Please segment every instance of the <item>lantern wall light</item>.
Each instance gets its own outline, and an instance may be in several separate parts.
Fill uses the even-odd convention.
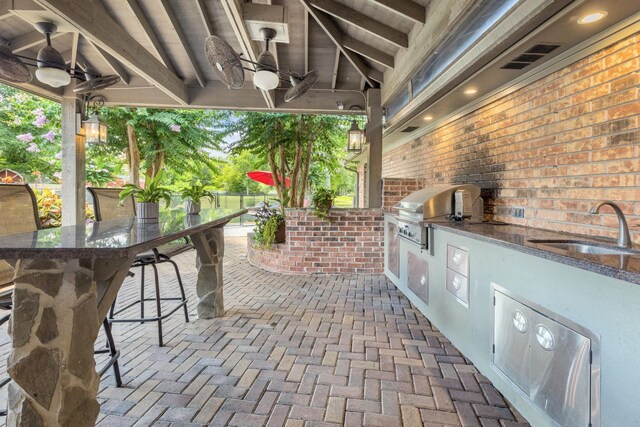
[[[358,122],[353,118],[350,128],[347,133],[347,151],[352,152],[360,152],[362,148],[365,141],[365,131],[359,128]],[[363,110],[361,106],[357,105],[354,105],[349,108],[349,110]]]
[[[88,118],[84,119],[82,126],[85,138],[85,142],[89,144],[104,145],[108,144],[108,126],[101,120],[97,110],[103,106],[106,100],[101,96],[95,96],[87,99],[85,111],[90,107],[93,111]]]

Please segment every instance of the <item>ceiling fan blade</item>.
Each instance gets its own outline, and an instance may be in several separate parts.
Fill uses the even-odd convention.
[[[301,79],[296,78],[292,75],[290,78],[292,86],[287,91],[284,98],[285,102],[291,102],[305,94],[306,92],[314,86],[317,81],[319,77],[319,73],[317,70],[313,70],[308,73]]]
[[[104,89],[120,82],[120,77],[116,75],[108,75],[106,76],[94,77],[90,78],[84,82],[76,85],[73,91],[80,94],[88,93],[94,91]]]
[[[0,78],[15,83],[27,83],[33,80],[33,75],[21,59],[12,53],[9,47],[0,44]]]
[[[218,78],[226,84],[230,88],[237,89],[243,86],[244,82],[244,70],[239,56],[227,42],[216,36],[212,35],[206,38],[205,47],[205,52],[209,63]]]

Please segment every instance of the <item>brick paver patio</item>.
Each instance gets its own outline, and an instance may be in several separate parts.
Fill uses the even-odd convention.
[[[250,266],[245,259],[246,237],[229,237],[227,241],[224,267],[226,316],[215,320],[197,320],[195,313],[195,253],[191,251],[176,258],[180,264],[187,290],[192,321],[186,324],[180,311],[164,323],[165,347],[158,347],[155,324],[116,324],[114,334],[122,354],[121,365],[124,387],[116,389],[112,375],[103,378],[99,395],[102,406],[98,426],[307,426],[312,427],[346,425],[351,426],[506,426],[528,425],[516,411],[511,409],[494,387],[383,276],[286,276],[270,273]],[[124,284],[119,299],[134,298],[139,288],[130,281]],[[1,336],[1,355],[5,357],[10,347],[4,329]],[[162,265],[164,279],[172,278],[168,265]]]

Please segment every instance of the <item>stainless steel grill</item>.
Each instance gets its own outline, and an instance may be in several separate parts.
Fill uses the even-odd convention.
[[[482,221],[483,202],[480,196],[480,188],[472,184],[463,184],[459,185],[438,185],[422,189],[410,194],[395,205],[399,213],[396,218],[398,223],[397,232],[399,236],[423,247],[427,247],[427,228],[429,223],[444,222],[468,219],[476,221]]]

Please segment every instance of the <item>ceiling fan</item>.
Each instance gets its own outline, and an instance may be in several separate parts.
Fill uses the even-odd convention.
[[[259,56],[255,62],[241,57],[226,41],[214,35],[209,36],[205,43],[205,53],[212,68],[216,74],[229,88],[238,89],[244,85],[244,70],[254,71],[253,82],[259,88],[265,90],[272,90],[279,86],[280,81],[290,82],[291,86],[287,91],[284,98],[286,102],[290,102],[304,95],[317,82],[319,75],[318,70],[313,70],[304,75],[289,71],[278,69],[275,58],[269,50],[269,43],[277,34],[276,30],[269,28],[261,28],[260,33],[266,43],[266,48]],[[253,68],[245,67],[242,62],[250,64]]]
[[[61,54],[51,46],[51,36],[56,32],[57,28],[55,24],[48,22],[39,22],[34,24],[35,28],[40,32],[45,35],[46,45],[40,49],[36,58],[32,58],[14,54],[6,41],[0,39],[0,77],[8,81],[16,83],[27,83],[33,80],[33,76],[28,66],[35,67],[35,77],[41,82],[55,88],[68,85],[73,77],[81,81],[74,89],[75,93],[83,94],[111,86],[119,82],[121,77],[114,75],[101,76],[85,64],[84,69],[67,67]]]

